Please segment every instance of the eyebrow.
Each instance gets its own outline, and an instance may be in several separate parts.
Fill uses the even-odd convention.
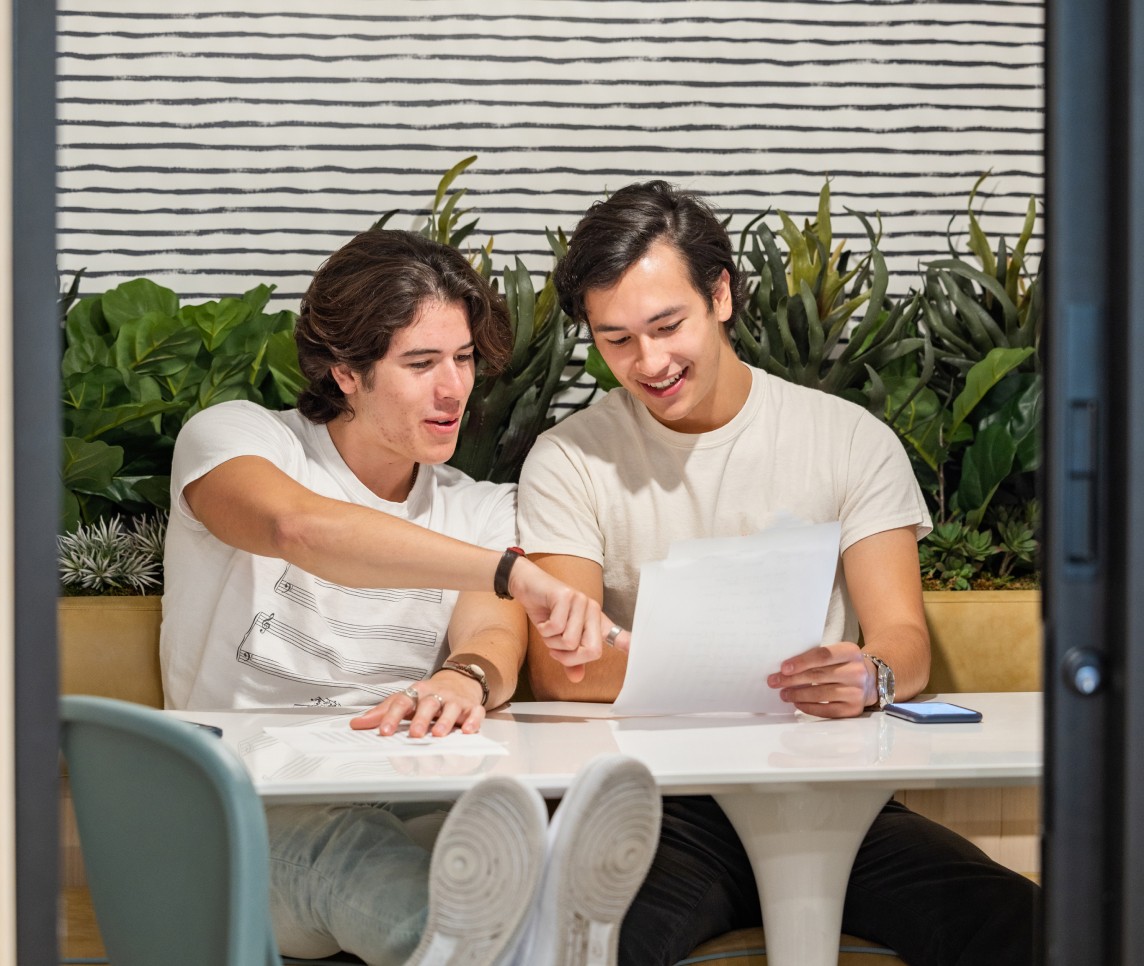
[[[445,350],[432,348],[414,348],[400,354],[399,358],[403,359],[421,356],[444,354]],[[458,348],[455,352],[463,352],[467,350],[475,348],[475,341],[470,342]]]
[[[684,310],[685,305],[677,305],[668,307],[658,312],[643,321],[645,325],[651,325]],[[624,331],[626,327],[617,325],[608,325],[600,324],[591,326],[594,332],[607,332]]]

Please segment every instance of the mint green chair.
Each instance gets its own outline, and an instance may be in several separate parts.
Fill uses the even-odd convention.
[[[68,767],[83,855],[96,916],[110,961],[117,966],[281,966],[270,929],[267,830],[261,803],[241,762],[214,734],[145,706],[90,696],[61,697],[61,743]]]

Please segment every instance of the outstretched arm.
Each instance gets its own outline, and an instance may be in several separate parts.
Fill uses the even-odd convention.
[[[195,517],[218,539],[246,552],[285,560],[321,578],[349,587],[434,587],[489,593],[502,552],[465,543],[377,510],[324,497],[303,486],[262,457],[242,456],[227,461],[185,486],[183,493]],[[509,590],[552,647],[576,662],[597,659],[610,622],[600,610],[598,601],[550,576],[525,558],[515,562],[508,580]]]
[[[929,636],[924,615],[915,531],[911,526],[872,535],[852,545],[841,557],[849,594],[862,629],[863,647],[854,642],[837,642],[814,647],[785,661],[779,673],[769,676],[768,685],[781,691],[781,697],[802,711],[824,717],[853,717],[877,701],[875,668],[865,654],[874,654],[894,670],[898,700],[907,699],[921,691],[928,681],[930,666]]]

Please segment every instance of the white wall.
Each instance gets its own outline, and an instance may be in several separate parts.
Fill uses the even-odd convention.
[[[294,303],[322,257],[387,210],[424,208],[440,173],[471,152],[481,156],[463,181],[503,264],[519,253],[535,271],[549,266],[544,227],[571,229],[585,206],[608,189],[657,175],[705,192],[738,218],[771,206],[809,217],[825,174],[832,175],[836,204],[884,214],[888,259],[900,292],[914,279],[919,259],[945,254],[945,231],[980,171],[994,170],[985,230],[1015,238],[1028,196],[1042,194],[1043,1],[914,3],[897,0],[662,0],[385,0],[62,0],[59,24],[59,259],[65,272],[88,268],[88,293],[145,273],[190,297],[235,293],[258,281],[277,282],[284,304]],[[835,227],[851,237],[862,232],[857,220],[844,217]]]

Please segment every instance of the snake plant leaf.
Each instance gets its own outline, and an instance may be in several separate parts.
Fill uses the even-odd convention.
[[[1010,300],[1016,303],[1018,296],[1018,285],[1024,262],[1026,248],[1034,230],[1036,218],[1036,203],[1034,197],[1030,197],[1026,210],[1026,214],[1021,232],[1010,259],[1005,280],[1005,289]]]
[[[950,275],[942,274],[939,280],[951,302],[956,309],[963,329],[968,335],[978,352],[983,356],[992,349],[1004,345],[1004,337],[994,321],[977,302],[962,291]]]
[[[1032,348],[1014,349],[998,348],[991,351],[968,371],[965,381],[965,387],[954,400],[951,432],[955,432],[958,428],[992,389],[1010,372],[1014,370],[1032,354]]]
[[[371,230],[383,230],[393,216],[399,213],[399,209],[393,209],[384,214],[371,225]]]
[[[621,385],[610,369],[595,345],[591,345],[588,350],[585,366],[586,372],[594,378],[600,388],[606,392]]]
[[[438,183],[432,207],[433,212],[438,211],[443,197],[458,176],[477,160],[477,155],[472,155],[457,163],[444,174]]]
[[[529,345],[532,340],[535,328],[535,292],[529,271],[517,256],[514,269],[505,268],[503,275],[504,279],[506,300],[514,328],[514,340],[511,366],[513,371],[518,371],[524,366]]]
[[[466,193],[467,189],[459,189],[451,194],[446,201],[444,207],[437,217],[437,235],[435,240],[443,244],[449,244],[453,229],[463,212],[456,210],[456,206]]]
[[[821,322],[818,316],[818,307],[814,294],[808,284],[804,281],[801,285],[799,293],[806,319],[807,351],[806,363],[809,371],[817,379],[823,360],[823,351],[824,339]]]
[[[828,251],[832,244],[832,230],[830,208],[830,179],[826,178],[819,195],[816,220],[817,236]]]
[[[979,526],[986,510],[1000,484],[1012,471],[1016,454],[1016,443],[1005,427],[999,424],[993,424],[981,430],[964,453],[961,466],[961,478],[955,496],[956,505],[966,513],[969,523],[975,527]]]
[[[455,248],[459,248],[464,241],[470,236],[477,226],[479,219],[474,219],[469,222],[458,229],[449,237],[447,244]]]
[[[787,248],[790,252],[790,278],[787,284],[787,292],[791,295],[797,295],[802,282],[809,284],[814,282],[815,271],[809,248],[803,235],[785,211],[779,211],[779,217],[784,225],[778,235],[787,243]]]
[[[990,276],[996,276],[997,264],[988,239],[981,227],[971,207],[968,211],[969,229],[969,237],[968,246],[970,250],[979,260],[985,273]]]
[[[935,301],[932,297],[923,300],[921,304],[926,324],[932,333],[939,336],[965,354],[976,354],[975,348],[955,331],[952,315],[943,312],[944,302]]]
[[[1016,306],[1001,283],[996,279],[958,259],[946,259],[932,262],[927,265],[927,271],[947,272],[976,283],[991,295],[1004,314],[1006,328],[1017,326],[1019,322]]]
[[[91,441],[69,436],[62,439],[63,455],[61,473],[63,485],[69,489],[98,494],[104,492],[123,464],[124,451],[123,447],[110,445],[100,439]]]
[[[117,335],[121,326],[131,320],[152,312],[174,317],[179,309],[179,300],[174,292],[144,278],[140,278],[122,284],[102,295],[101,300],[102,314],[112,334]]]

